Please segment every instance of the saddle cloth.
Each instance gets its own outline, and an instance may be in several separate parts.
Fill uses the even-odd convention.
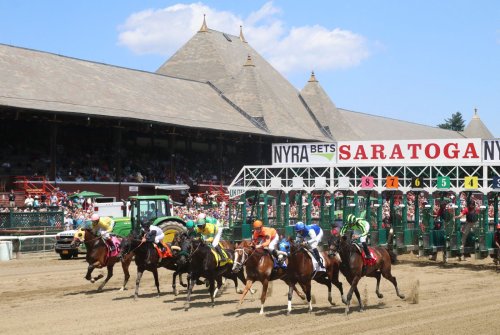
[[[218,253],[215,249],[216,248],[211,248],[211,251],[214,256],[219,268],[220,267],[224,266],[229,263],[233,264],[232,263],[233,261],[228,256],[225,250],[223,249],[221,249],[225,259],[221,259],[220,255]]]
[[[361,247],[357,244],[355,244],[358,250],[361,254],[363,260],[363,264],[366,266],[370,266],[375,264],[377,260],[375,253],[374,253],[372,248],[368,247],[368,249],[372,258],[370,259],[366,259],[365,253],[362,247]]]
[[[156,243],[153,243],[154,246],[160,258],[168,258],[173,256],[170,246],[168,244],[164,244],[165,251],[162,252],[160,248],[158,247]]]
[[[316,259],[312,253],[312,252],[307,249],[305,249],[309,255],[311,259],[313,264],[313,268],[315,272],[326,272],[326,269],[319,264],[316,260]],[[325,260],[322,254],[320,252],[320,256],[322,260],[323,264],[325,264]]]
[[[110,251],[109,245],[106,242],[106,244],[108,248],[108,258],[111,257],[116,257],[119,255],[120,251],[120,247],[121,241],[115,236],[110,236],[111,242],[114,246],[114,251]]]

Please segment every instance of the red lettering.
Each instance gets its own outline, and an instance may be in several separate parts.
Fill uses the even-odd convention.
[[[339,148],[339,160],[349,160],[351,157],[350,149],[350,145],[340,145]]]
[[[427,158],[433,159],[437,158],[440,154],[440,147],[435,143],[430,143],[425,147],[424,151]],[[434,152],[432,155],[431,152],[431,148],[434,148]]]
[[[385,159],[386,157],[386,156],[383,151],[384,151],[384,145],[378,144],[373,144],[372,146],[371,144],[372,150],[372,155],[371,159]],[[378,154],[378,158],[377,156]]]
[[[401,148],[399,144],[395,144],[393,148],[392,153],[390,157],[390,159],[404,159],[401,149]],[[397,156],[399,157],[396,157]]]
[[[473,143],[469,143],[465,151],[463,158],[479,158],[478,154],[477,153],[476,149]]]
[[[458,144],[456,143],[449,143],[445,145],[444,150],[443,152],[445,157],[449,159],[454,159],[458,158],[459,151],[458,148]],[[451,151],[452,155],[450,155],[450,147],[452,146],[456,149],[452,150]]]
[[[364,160],[368,159],[368,158],[364,149],[364,147],[363,145],[359,145],[356,151],[356,153],[353,159],[364,159]]]
[[[408,144],[408,148],[411,152],[411,159],[418,159],[417,153],[417,149],[421,150],[422,146],[421,144]]]

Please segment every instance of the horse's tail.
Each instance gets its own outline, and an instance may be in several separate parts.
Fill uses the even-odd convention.
[[[391,264],[396,264],[397,262],[397,254],[391,249],[393,248],[387,248],[387,250],[389,254],[391,260]]]

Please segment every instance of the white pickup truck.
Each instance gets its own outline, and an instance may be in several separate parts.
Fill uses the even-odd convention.
[[[71,243],[73,240],[76,229],[72,230],[66,230],[56,234],[55,252],[59,254],[61,259],[70,259],[73,257],[77,258],[79,253],[86,253],[84,244],[81,244],[79,248],[72,247]],[[130,216],[130,202],[109,202],[107,203],[96,203],[93,208],[94,212],[104,217],[123,217]]]

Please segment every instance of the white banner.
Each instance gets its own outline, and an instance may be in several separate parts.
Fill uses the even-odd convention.
[[[348,141],[338,142],[337,163],[344,165],[376,165],[425,164],[437,164],[452,165],[468,163],[481,163],[481,139],[425,139],[423,140],[373,141]]]
[[[336,162],[336,143],[281,143],[281,144],[272,144],[272,165],[279,166],[315,165],[334,165]]]
[[[497,140],[484,140],[483,143],[483,153],[482,151],[483,162],[488,163],[500,163],[500,139],[495,139]]]

